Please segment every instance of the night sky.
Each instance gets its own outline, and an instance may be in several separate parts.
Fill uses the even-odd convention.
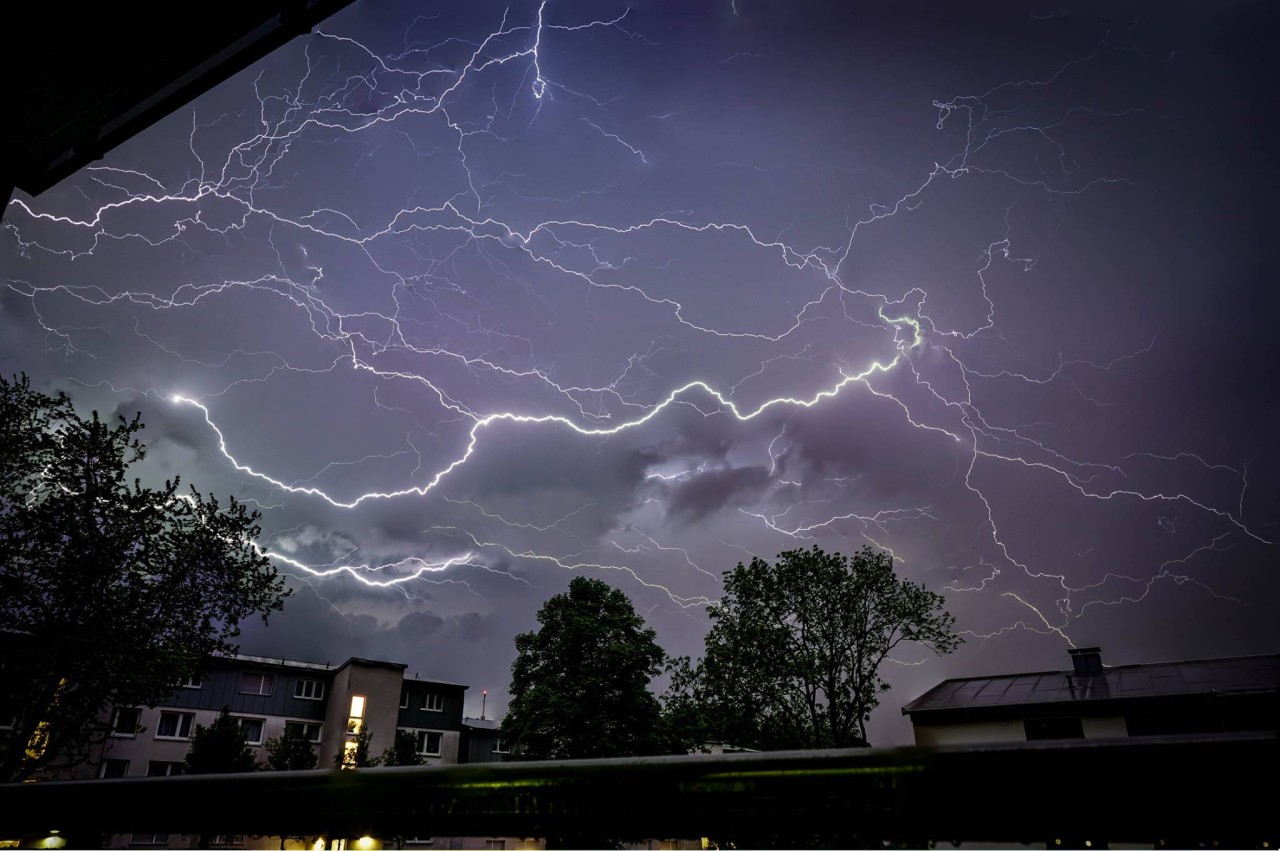
[[[515,634],[577,573],[604,579],[627,593],[670,653],[698,655],[722,573],[741,560],[814,544],[848,553],[868,544],[892,551],[902,575],[942,593],[968,643],[945,660],[908,646],[886,667],[894,686],[870,725],[875,744],[910,741],[897,707],[944,677],[1067,667],[1067,647],[1099,644],[1111,665],[1280,650],[1280,466],[1276,336],[1273,14],[1268,3],[904,3],[696,2],[398,3],[361,1],[36,199],[17,194],[0,229],[0,369],[70,393],[83,410],[144,415],[149,481],[179,474],[206,492],[237,495],[263,511],[263,542],[298,592],[268,627],[247,627],[243,652],[337,663],[352,655],[408,662],[411,673],[470,684],[469,716],[488,687],[490,718],[504,709]]]

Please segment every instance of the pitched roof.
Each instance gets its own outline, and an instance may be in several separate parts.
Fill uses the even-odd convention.
[[[1078,674],[1073,671],[1055,671],[945,680],[902,708],[903,714],[939,710],[1005,706],[1039,705],[1053,703],[1215,694],[1242,694],[1280,691],[1280,654],[1106,667],[1099,674]]]

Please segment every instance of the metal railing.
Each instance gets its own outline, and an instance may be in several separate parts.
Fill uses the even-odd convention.
[[[80,830],[77,840],[93,844],[92,833],[146,832],[328,836],[501,836],[655,838],[706,838],[748,846],[810,844],[809,838],[827,837],[836,844],[877,845],[883,842],[923,845],[931,841],[1028,842],[1097,847],[1106,842],[1152,842],[1184,847],[1217,841],[1226,847],[1276,847],[1280,829],[1275,813],[1277,738],[1267,733],[1208,738],[1171,737],[938,748],[883,748],[487,764],[34,783],[0,786],[0,837]]]

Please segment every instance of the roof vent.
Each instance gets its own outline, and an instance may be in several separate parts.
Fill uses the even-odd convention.
[[[1085,647],[1083,648],[1073,648],[1068,651],[1072,658],[1074,674],[1081,675],[1099,674],[1103,672],[1100,647]]]

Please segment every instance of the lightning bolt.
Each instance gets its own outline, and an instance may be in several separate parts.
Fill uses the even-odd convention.
[[[557,433],[604,451],[611,440],[658,432],[689,416],[768,430],[758,504],[727,513],[754,532],[808,541],[854,533],[908,565],[918,524],[946,522],[933,502],[895,503],[875,494],[866,475],[806,477],[794,469],[792,421],[840,403],[892,411],[900,428],[944,448],[955,465],[951,480],[979,521],[974,551],[944,569],[985,571],[980,582],[953,580],[944,586],[958,601],[975,594],[1013,602],[1035,615],[970,635],[992,639],[1019,628],[1071,642],[1071,624],[1093,605],[1139,604],[1158,581],[1187,584],[1224,601],[1241,603],[1176,567],[1239,543],[1273,544],[1244,518],[1249,466],[1212,462],[1191,451],[1088,457],[1052,439],[1053,421],[1016,422],[985,401],[995,386],[1034,392],[1063,385],[1092,409],[1115,406],[1088,385],[1157,353],[1156,337],[1096,358],[1060,355],[1055,364],[1038,364],[1020,353],[1005,333],[997,276],[1036,271],[1047,244],[1017,237],[1017,201],[974,249],[978,260],[965,274],[978,305],[976,317],[951,319],[937,291],[859,274],[860,248],[957,185],[982,182],[1060,204],[1130,183],[1124,176],[1088,173],[1062,137],[1078,121],[1135,121],[1144,110],[1072,107],[1043,118],[1022,106],[1111,54],[1137,52],[1111,43],[1105,29],[1095,46],[1047,73],[932,102],[937,130],[953,144],[949,155],[922,167],[888,201],[873,201],[806,243],[745,216],[612,204],[593,217],[588,200],[614,198],[663,163],[664,141],[642,118],[677,123],[681,108],[648,117],[557,72],[557,58],[596,38],[618,38],[656,49],[639,12],[566,22],[544,1],[526,21],[506,11],[489,31],[386,54],[337,31],[308,38],[286,85],[263,73],[252,81],[251,111],[201,122],[193,112],[185,143],[194,170],[178,179],[110,163],[86,169],[78,200],[11,200],[5,228],[17,260],[53,262],[56,275],[5,276],[8,292],[27,303],[50,348],[78,362],[94,358],[103,334],[131,334],[149,354],[189,375],[196,390],[86,380],[115,394],[146,394],[195,411],[227,468],[262,490],[258,505],[304,504],[353,513],[379,502],[410,501],[467,517],[429,526],[431,540],[466,541],[444,555],[360,559],[351,549],[314,563],[274,546],[270,556],[306,580],[354,581],[372,589],[401,590],[478,570],[528,584],[511,563],[610,573],[685,610],[714,604],[718,586],[703,552],[656,531],[651,513],[680,488],[749,461],[664,458],[643,471],[647,498],[605,534],[574,531],[596,505],[512,513],[450,489],[468,466],[496,451],[501,434]],[[1216,530],[1178,556],[1088,582],[1047,564],[1006,531],[998,487],[983,483],[991,469],[1022,476],[1036,488],[1058,487],[1082,504],[1176,506]],[[373,382],[371,414],[410,423],[401,445],[320,462],[296,478],[242,447],[253,441],[232,413],[237,393],[299,379]],[[345,209],[288,199],[300,150],[358,151],[351,173],[375,164],[374,150],[408,144],[415,162],[448,161],[446,180],[413,188],[401,209],[384,209],[362,197]],[[310,354],[290,353],[273,337],[210,357],[147,329],[155,316],[187,317],[213,305],[250,305],[286,311],[309,336]],[[787,304],[759,322],[740,319],[665,282],[689,257],[663,245],[688,242],[710,253],[725,249],[766,273]],[[618,179],[562,195],[541,189],[535,175],[501,167],[497,153],[560,119],[617,169]],[[548,343],[539,334],[569,305],[625,311],[658,330],[624,357],[576,371],[539,353]],[[74,271],[129,249],[160,258],[176,251],[198,271],[126,286],[74,283]],[[1151,484],[1141,466],[1186,464],[1240,481],[1231,505],[1195,490]],[[249,244],[270,246],[269,269],[197,263],[215,248],[232,254]],[[342,483],[343,473],[408,462],[388,487],[365,489]],[[703,375],[676,368],[695,342],[734,366]],[[1040,145],[1036,168],[1001,158],[1013,142]],[[503,315],[502,301],[519,297],[530,312],[528,328]],[[742,50],[707,64],[767,63],[767,53]],[[1025,578],[1058,608],[1010,589],[1013,576]],[[767,542],[744,546],[722,535],[722,547],[751,556]],[[359,293],[344,269],[359,261]],[[718,165],[764,172],[763,165],[724,162]],[[234,126],[241,132],[224,144],[213,141]]]

